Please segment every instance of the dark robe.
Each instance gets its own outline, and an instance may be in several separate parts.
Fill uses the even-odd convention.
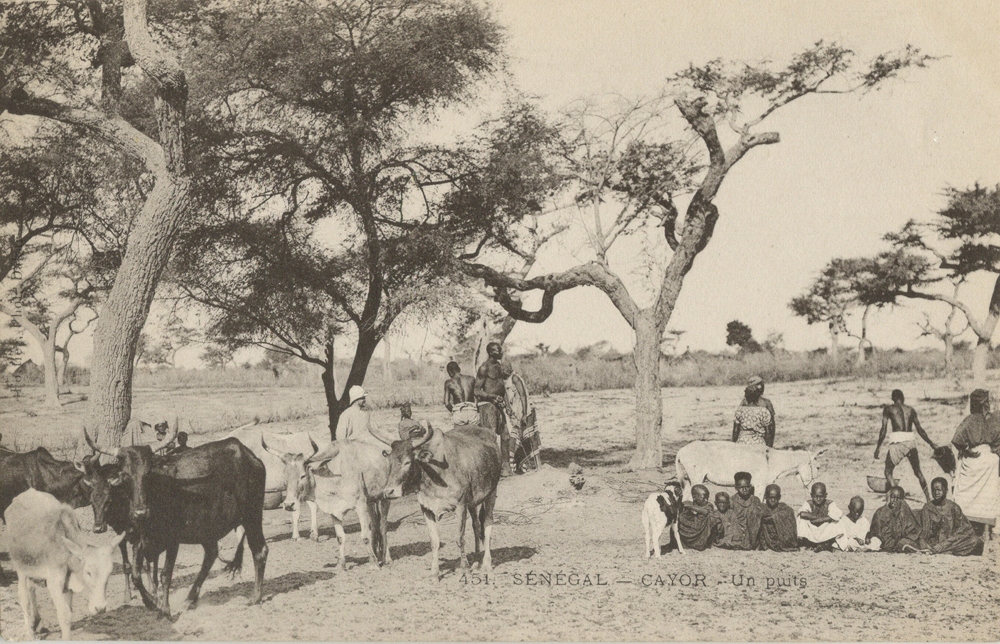
[[[880,549],[885,552],[903,552],[904,546],[910,546],[914,548],[920,548],[921,534],[921,527],[916,517],[905,500],[900,500],[899,505],[896,510],[892,510],[886,505],[876,510],[871,520],[871,535],[880,539],[881,543]]]
[[[720,535],[716,538],[715,547],[727,549],[736,549],[736,543],[740,533],[740,529],[736,521],[736,515],[731,508],[725,513],[719,513],[720,521]]]
[[[724,518],[724,528],[726,532],[723,539],[717,545],[721,547],[738,550],[755,550],[757,546],[757,539],[760,529],[760,521],[763,505],[758,497],[752,496],[745,500],[737,494],[732,496],[730,501],[731,505],[730,511],[725,514],[733,516]]]
[[[781,552],[798,551],[797,540],[796,517],[791,507],[784,503],[779,503],[773,510],[764,503],[762,512],[757,549]]]
[[[982,555],[984,544],[982,539],[978,537],[958,504],[948,498],[939,505],[933,502],[925,504],[919,513],[923,531],[924,542],[933,554],[951,554],[959,556]]]
[[[952,442],[955,446],[961,449],[967,449],[982,445],[988,445],[994,454],[1000,455],[1000,416],[993,413],[987,414],[971,414],[962,421],[955,433]]]
[[[710,503],[699,505],[692,502],[684,503],[684,508],[680,514],[678,528],[683,547],[701,551],[711,547],[722,531],[722,521],[716,508]]]

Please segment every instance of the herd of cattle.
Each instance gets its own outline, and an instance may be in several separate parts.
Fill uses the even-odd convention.
[[[432,551],[432,573],[439,578],[439,539],[437,521],[448,511],[460,512],[460,567],[469,568],[465,544],[466,518],[471,514],[476,556],[483,549],[482,568],[491,569],[490,541],[494,507],[501,468],[499,451],[491,431],[470,425],[440,432],[424,421],[410,431],[409,439],[395,442],[390,449],[359,441],[334,441],[320,447],[309,434],[265,437],[259,427],[243,426],[222,439],[191,448],[169,450],[178,430],[176,421],[166,437],[151,444],[111,448],[95,443],[84,429],[83,437],[93,453],[79,462],[58,461],[43,447],[21,454],[0,447],[0,517],[6,521],[11,562],[18,575],[18,591],[29,634],[34,634],[38,621],[34,582],[44,579],[55,604],[64,640],[69,637],[72,592],[89,589],[91,612],[103,610],[114,544],[120,549],[127,593],[130,579],[147,607],[169,614],[169,590],[179,544],[200,544],[204,550],[203,564],[186,598],[190,608],[197,603],[200,589],[218,555],[218,540],[235,529],[239,540],[235,555],[225,568],[235,573],[242,564],[244,542],[251,549],[256,578],[250,603],[260,602],[268,550],[263,531],[263,510],[282,507],[292,512],[292,537],[299,539],[298,520],[303,503],[311,512],[311,537],[318,540],[317,509],[332,516],[339,545],[339,565],[346,567],[343,521],[346,510],[356,510],[372,562],[379,566],[391,562],[387,539],[389,501],[407,494],[416,494],[428,526]],[[112,528],[118,535],[111,547],[92,547],[83,537],[71,509],[92,505],[95,533]],[[144,585],[142,573],[151,567],[151,592]],[[127,545],[132,544],[133,562],[130,566]],[[163,568],[158,570],[159,555],[165,553]],[[112,462],[100,464],[102,454]]]

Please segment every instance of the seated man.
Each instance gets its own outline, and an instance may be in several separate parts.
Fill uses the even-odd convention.
[[[721,519],[715,507],[708,501],[709,491],[705,486],[699,484],[692,487],[691,491],[693,502],[684,503],[684,509],[680,512],[678,530],[683,547],[701,551],[711,547],[721,532]]]
[[[445,368],[450,378],[444,382],[444,404],[452,415],[452,422],[453,426],[466,425],[477,425],[479,421],[479,413],[474,394],[475,378],[461,373],[461,369],[457,362],[451,360]]]
[[[730,500],[730,509],[726,514],[732,515],[724,520],[725,539],[716,545],[720,547],[738,550],[755,550],[757,546],[757,540],[760,530],[760,521],[763,509],[761,502],[753,493],[753,488],[750,474],[746,472],[737,472],[734,478],[737,492]]]
[[[931,485],[932,501],[924,505],[919,514],[922,527],[922,533],[924,544],[932,554],[952,554],[958,556],[983,555],[984,542],[975,532],[971,524],[958,504],[947,498],[948,484],[946,479],[939,477],[933,480]]]
[[[729,549],[735,549],[735,544],[734,537],[740,532],[735,522],[735,513],[732,512],[731,507],[730,497],[728,493],[721,491],[716,494],[715,501],[715,505],[720,517],[720,534],[716,539],[715,546],[720,548]]]
[[[855,496],[849,501],[848,512],[841,520],[838,525],[838,529],[844,533],[836,539],[835,546],[842,551],[877,551],[880,547],[880,540],[876,537],[869,539],[870,523],[868,519],[863,516],[865,506],[863,498],[859,496]]]
[[[833,550],[832,545],[835,539],[841,535],[838,523],[843,514],[833,501],[827,499],[827,492],[825,484],[817,482],[812,485],[810,497],[799,510],[798,535],[804,546],[813,548],[817,552]]]
[[[778,552],[798,551],[796,525],[796,518],[793,510],[786,504],[781,502],[781,490],[777,484],[770,484],[765,489],[765,502],[760,523],[760,528],[757,550],[770,550]]]
[[[910,553],[919,551],[921,539],[921,528],[914,514],[905,500],[905,493],[902,487],[892,486],[888,492],[886,505],[878,509],[874,514],[871,522],[870,537],[879,539],[881,543],[881,550],[885,552],[905,552]]]

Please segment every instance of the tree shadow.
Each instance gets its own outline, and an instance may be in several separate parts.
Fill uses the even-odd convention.
[[[431,551],[430,542],[416,542],[400,546],[390,546],[389,550],[391,555],[394,560],[414,556],[418,557],[426,555]]]
[[[74,629],[81,629],[90,634],[107,636],[111,640],[121,641],[138,640],[155,641],[178,640],[182,637],[173,627],[176,616],[169,618],[156,611],[133,605],[123,605],[115,610],[87,617],[74,624]],[[78,637],[80,633],[73,633]]]
[[[491,551],[493,567],[503,564],[530,559],[537,553],[535,548],[524,546],[513,546],[509,547],[496,548]],[[459,558],[453,559],[441,559],[440,566],[442,574],[449,573],[461,574],[462,570],[459,565]],[[467,559],[473,567],[482,561],[483,552],[477,556],[471,553],[467,553]],[[472,568],[473,572],[477,569]],[[428,553],[430,549],[428,544]]]
[[[608,467],[624,465],[630,459],[631,451],[624,448],[602,450],[584,449],[570,449],[558,450],[543,448],[541,452],[541,459],[544,464],[559,468],[565,468],[572,462],[584,467]]]
[[[334,574],[326,571],[310,571],[308,572],[292,572],[273,578],[264,578],[262,591],[263,601],[267,601],[278,595],[288,593],[308,585],[333,578]],[[199,605],[215,605],[224,604],[238,597],[242,597],[248,600],[252,593],[254,584],[253,580],[237,583],[231,586],[214,590],[202,595],[199,600]]]

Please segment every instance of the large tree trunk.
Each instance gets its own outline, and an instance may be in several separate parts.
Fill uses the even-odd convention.
[[[835,365],[839,360],[839,329],[835,323],[831,322],[830,324],[831,346],[830,354]]]
[[[94,437],[108,446],[120,446],[131,412],[133,370],[138,339],[146,320],[159,278],[169,258],[171,247],[187,209],[189,196],[189,182],[161,175],[150,193],[131,233],[127,250],[95,329],[90,391],[91,413]]]
[[[67,379],[69,356],[68,348],[65,347],[59,351],[60,355],[57,365],[57,373],[59,392],[61,394],[68,393]]]
[[[629,464],[632,469],[661,468],[663,459],[662,446],[662,394],[659,381],[659,348],[661,333],[652,309],[647,309],[640,312],[635,330],[636,339],[633,358],[637,373],[635,386],[636,402],[636,425],[635,430],[636,450]]]
[[[380,334],[374,331],[360,333],[350,372],[339,397],[337,396],[333,369],[334,365],[332,350],[332,341],[327,348],[328,360],[323,372],[322,377],[328,408],[329,428],[332,440],[337,440],[337,426],[340,416],[350,405],[349,395],[351,386],[363,385],[366,374],[375,350],[381,339]]]
[[[45,380],[45,395],[44,404],[49,407],[56,408],[60,408],[61,404],[59,398],[59,386],[56,363],[55,339],[53,338],[46,338],[42,345],[44,374]]]
[[[985,387],[988,362],[990,347],[990,340],[979,337],[973,354],[972,365],[972,373],[973,383],[975,387]]]

